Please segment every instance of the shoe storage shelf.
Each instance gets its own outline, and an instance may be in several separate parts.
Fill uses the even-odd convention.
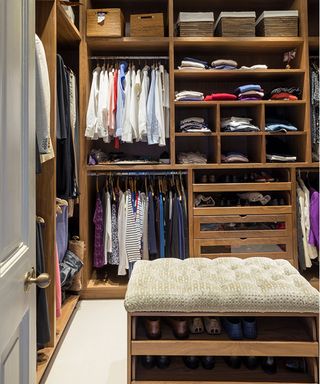
[[[288,383],[292,384],[305,383],[318,384],[318,342],[317,325],[318,320],[316,314],[290,313],[246,313],[245,316],[256,316],[258,334],[256,339],[231,340],[224,331],[219,335],[209,335],[205,333],[198,335],[190,335],[188,339],[180,340],[175,338],[172,331],[166,323],[165,318],[172,317],[240,317],[245,314],[227,313],[180,313],[159,312],[155,313],[128,313],[128,384],[163,384],[171,383],[175,384],[226,383]],[[246,357],[251,356],[274,356],[277,367],[276,373],[271,374],[267,373],[260,368],[251,371],[245,367],[234,369],[225,363],[225,357],[232,356]],[[183,356],[215,356],[215,365],[213,369],[205,369],[200,366],[198,369],[191,369],[186,367],[183,361]],[[161,317],[161,338],[156,340],[147,339],[142,323],[144,317]],[[147,369],[141,362],[142,356],[170,356],[170,366],[162,369],[156,367]],[[285,367],[286,358],[303,357],[307,364],[307,368],[304,373],[292,372]]]
[[[265,256],[276,259],[281,258],[286,259],[296,266],[297,264],[293,245],[293,184],[291,180],[291,174],[289,169],[280,169],[268,172],[247,168],[244,174],[240,169],[225,170],[193,171],[191,202],[190,201],[193,229],[193,243],[189,242],[195,257],[207,257],[211,258],[227,256],[231,256],[243,258],[255,256]],[[263,202],[249,200],[252,195],[251,200],[256,196],[261,197]]]

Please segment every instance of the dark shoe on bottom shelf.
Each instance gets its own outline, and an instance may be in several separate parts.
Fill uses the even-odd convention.
[[[243,337],[241,322],[240,318],[232,317],[228,318],[223,318],[222,323],[225,330],[230,338],[230,339],[237,340],[241,340]]]
[[[239,369],[241,368],[241,364],[242,362],[241,357],[237,356],[229,356],[224,358],[228,366],[234,369]]]
[[[263,359],[262,357],[262,361],[261,365],[263,370],[268,374],[275,374],[277,371],[277,366],[276,361],[274,357],[264,357]]]
[[[187,368],[191,369],[195,369],[199,368],[200,364],[200,358],[197,356],[184,356],[183,359],[183,361]]]
[[[156,364],[159,369],[165,369],[169,367],[171,362],[171,358],[168,356],[157,356],[156,359]]]
[[[189,337],[188,321],[187,318],[181,318],[169,317],[168,316],[167,321],[172,329],[174,336],[178,339],[185,339]]]
[[[215,367],[215,357],[211,356],[203,356],[200,358],[202,366],[205,369],[211,370],[212,369]]]
[[[306,358],[290,358],[289,360],[288,358],[285,364],[286,369],[287,369],[293,372],[302,373],[306,373],[308,369],[307,367],[307,363],[305,359]]]
[[[151,369],[155,367],[156,365],[156,357],[154,356],[141,356],[140,358],[142,366],[147,369]]]
[[[260,358],[255,356],[244,356],[242,360],[247,369],[252,370],[257,369],[260,364]]]
[[[144,325],[148,339],[160,339],[161,337],[161,327],[160,318],[144,318]]]
[[[257,330],[256,319],[253,317],[246,317],[242,319],[242,325],[243,335],[245,338],[252,339],[256,339],[257,337]]]

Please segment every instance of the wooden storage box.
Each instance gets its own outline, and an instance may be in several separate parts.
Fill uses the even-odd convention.
[[[130,15],[130,37],[164,37],[164,20],[163,13],[151,13],[149,14],[140,14]]]
[[[120,8],[106,8],[102,9],[91,9],[87,10],[87,37],[124,37],[124,26],[125,26],[123,13]]]
[[[214,12],[180,12],[176,25],[177,35],[181,37],[212,37],[214,28]]]
[[[283,37],[281,36],[290,37],[295,37],[299,35],[298,26],[299,14],[298,10],[291,10],[289,11],[266,11],[261,14],[256,23],[256,32],[257,36],[276,37]]]
[[[215,24],[214,31],[215,36],[230,37],[255,37],[255,24],[256,16],[255,12],[221,12]]]

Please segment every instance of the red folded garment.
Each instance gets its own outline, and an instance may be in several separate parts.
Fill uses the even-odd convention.
[[[289,100],[294,101],[299,99],[295,96],[289,93],[283,92],[280,93],[272,95],[271,99],[274,100]]]
[[[237,100],[237,96],[233,94],[225,93],[215,93],[211,95],[211,100]]]
[[[212,100],[212,95],[207,95],[206,97],[205,95],[204,101],[212,101],[213,99]]]

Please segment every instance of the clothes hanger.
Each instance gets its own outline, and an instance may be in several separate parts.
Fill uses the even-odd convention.
[[[57,202],[59,206],[67,206],[69,205],[67,201],[63,199],[61,199],[57,197],[56,200],[56,204]]]
[[[38,223],[45,224],[45,220],[40,216],[36,216],[36,222]]]
[[[99,193],[99,185],[98,176],[96,176],[96,192]]]

